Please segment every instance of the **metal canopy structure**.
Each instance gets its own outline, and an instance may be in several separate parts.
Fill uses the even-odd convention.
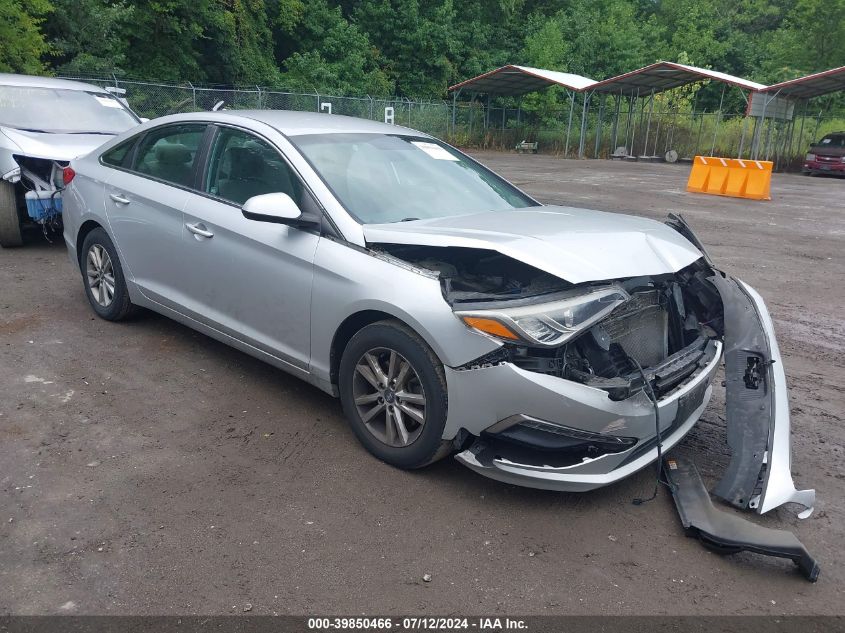
[[[795,99],[809,99],[835,92],[845,90],[845,66],[837,68],[772,85],[763,90],[768,93],[773,93],[783,97],[789,97]]]
[[[638,91],[642,93],[655,93],[673,89],[691,83],[704,80],[710,80],[752,91],[758,91],[764,89],[764,85],[721,72],[670,62],[661,61],[633,71],[595,83],[590,88],[591,92],[606,93],[632,93]]]
[[[769,86],[722,72],[673,62],[661,61],[600,81],[568,73],[515,65],[506,65],[449,87],[452,97],[451,124],[453,131],[457,124],[458,101],[463,93],[471,98],[464,108],[470,134],[473,128],[474,113],[480,110],[485,134],[495,125],[492,111],[500,111],[501,131],[505,132],[509,120],[515,119],[518,130],[523,117],[521,96],[556,86],[565,88],[569,111],[560,110],[562,153],[568,157],[572,138],[576,140],[577,156],[583,159],[588,153],[587,137],[592,134],[592,155],[628,160],[676,160],[707,152],[716,156],[716,149],[755,159],[772,157],[777,166],[783,160],[792,161],[805,140],[804,130],[809,104],[814,98],[845,89],[845,66]],[[688,113],[680,111],[676,101],[656,98],[659,94],[700,82],[722,85],[717,108],[712,95],[704,94],[705,106],[696,108],[700,93],[695,93]],[[735,134],[737,126],[720,142],[719,132],[724,116],[725,95],[733,88],[739,90],[748,105],[744,112],[727,115],[741,118],[739,135]],[[495,108],[491,102],[495,97],[517,97],[515,109],[505,99]],[[811,136],[816,137],[823,119],[820,109]],[[797,116],[797,105],[802,102],[804,110]],[[797,145],[793,142],[797,128]]]
[[[554,85],[560,86],[573,91],[582,91],[597,83],[596,81],[579,75],[529,67],[513,65],[506,65],[473,78],[464,81],[450,87],[449,92],[460,91],[464,89],[470,90],[475,93],[482,93],[490,95],[517,96],[544,89]]]

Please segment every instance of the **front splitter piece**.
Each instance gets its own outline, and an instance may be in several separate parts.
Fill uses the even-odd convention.
[[[816,581],[820,571],[818,564],[799,540],[791,532],[759,526],[740,517],[720,510],[714,506],[697,470],[693,464],[681,458],[667,458],[663,464],[663,472],[671,488],[676,507],[687,536],[699,538],[705,546],[719,553],[726,554],[748,551],[765,555],[791,559],[811,583]]]

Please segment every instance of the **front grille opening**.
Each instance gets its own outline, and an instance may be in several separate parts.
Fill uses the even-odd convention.
[[[603,337],[602,329],[607,335],[610,345],[618,345],[629,356],[633,358],[643,367],[650,367],[664,360],[669,355],[668,322],[668,315],[666,307],[661,300],[661,293],[656,289],[633,293],[631,300],[617,309],[606,319],[596,327],[599,337]]]

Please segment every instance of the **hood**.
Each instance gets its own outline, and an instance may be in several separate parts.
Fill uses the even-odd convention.
[[[43,158],[62,161],[67,161],[88,153],[113,138],[114,134],[74,134],[25,131],[3,126],[2,133],[20,148],[18,153],[35,158]]]
[[[437,247],[460,247],[493,250],[575,284],[588,282],[677,272],[701,257],[702,253],[675,230],[660,222],[632,216],[559,206],[545,206],[534,208],[394,223],[364,225],[363,230],[366,241],[371,244],[427,245]]]

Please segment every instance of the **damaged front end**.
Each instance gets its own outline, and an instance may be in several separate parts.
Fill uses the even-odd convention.
[[[12,158],[17,166],[2,176],[3,180],[15,184],[29,220],[41,226],[46,238],[48,232],[61,233],[62,193],[64,186],[65,172],[68,166],[68,162],[13,153]]]
[[[478,472],[510,483],[559,490],[586,490],[617,481],[656,460],[659,446],[668,450],[690,430],[710,399],[712,378],[725,350],[727,381],[727,428],[733,458],[716,493],[735,505],[762,513],[786,502],[797,502],[812,512],[814,491],[795,491],[789,468],[789,422],[785,380],[770,318],[761,299],[752,289],[715,269],[706,254],[676,271],[605,281],[571,282],[490,248],[381,243],[373,246],[377,256],[402,262],[438,277],[445,301],[467,326],[501,344],[496,350],[461,367],[447,368],[450,381],[450,414],[462,427],[458,434],[464,447],[457,459]],[[667,224],[702,251],[700,244],[681,218],[672,217]],[[508,400],[508,380],[524,380],[519,404]],[[493,417],[494,422],[476,430],[474,421]]]

